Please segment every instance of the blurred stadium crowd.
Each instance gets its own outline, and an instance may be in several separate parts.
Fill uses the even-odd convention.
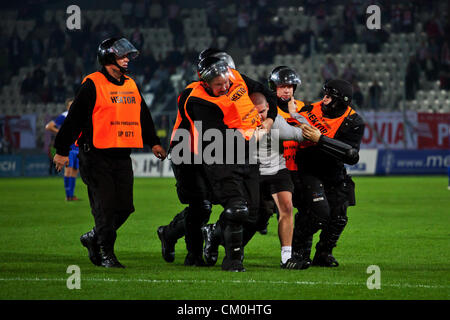
[[[131,66],[132,76],[140,86],[162,137],[167,137],[176,115],[176,97],[186,84],[196,79],[195,62],[199,52],[208,47],[223,49],[232,55],[240,72],[265,83],[270,72],[275,66],[286,65],[295,68],[301,76],[302,85],[295,94],[299,100],[314,101],[319,98],[323,81],[340,76],[354,85],[354,105],[363,110],[415,110],[431,112],[450,112],[450,63],[448,2],[419,0],[409,1],[367,1],[363,0],[343,1],[236,0],[232,1],[125,0],[121,1],[95,1],[95,5],[87,1],[78,1],[81,12],[81,30],[68,30],[66,24],[68,3],[64,5],[56,1],[26,1],[2,9],[0,59],[0,115],[37,114],[37,145],[42,148],[45,122],[64,110],[64,100],[74,95],[84,76],[97,69],[96,52],[99,42],[111,36],[125,35],[142,53]],[[376,3],[381,9],[381,30],[369,30],[366,25],[366,7]],[[13,150],[2,148],[1,152],[8,153]]]

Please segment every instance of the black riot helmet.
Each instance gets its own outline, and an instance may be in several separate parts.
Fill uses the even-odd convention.
[[[229,72],[230,72],[228,64],[222,60],[216,57],[209,56],[203,59],[198,63],[197,67],[197,71],[200,81],[204,81],[204,82],[208,83],[216,77],[219,76],[229,76]]]
[[[216,57],[226,62],[230,68],[235,69],[236,69],[234,61],[231,56],[227,53],[218,49],[214,48],[208,48],[199,53],[198,60],[199,61],[207,57],[213,56],[211,57]]]
[[[139,51],[125,38],[110,38],[103,41],[99,46],[97,52],[97,56],[99,63],[103,66],[113,64],[119,67],[122,73],[125,73],[129,70],[121,67],[117,64],[116,59],[122,57],[127,56],[130,60],[134,59],[139,55]]]
[[[325,83],[323,87],[323,93],[328,96],[333,100],[327,105],[322,104],[322,109],[324,113],[339,113],[345,110],[352,100],[353,93],[353,89],[351,84],[345,80],[339,79],[333,79]]]
[[[301,85],[301,81],[300,77],[297,72],[293,69],[286,66],[278,66],[272,70],[269,76],[268,82],[269,88],[274,92],[276,92],[277,86],[282,85],[289,84],[293,85],[294,93],[298,85]]]

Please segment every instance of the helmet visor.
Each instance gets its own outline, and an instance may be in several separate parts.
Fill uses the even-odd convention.
[[[121,38],[115,42],[114,43],[108,50],[109,52],[113,53],[119,58],[126,56],[130,59],[134,59],[139,55],[139,51],[126,39],[125,38]]]
[[[337,89],[330,87],[326,85],[324,85],[323,90],[323,94],[326,95],[330,97],[339,98],[341,95]]]
[[[230,70],[228,64],[221,60],[200,71],[199,73],[200,79],[208,83],[218,76],[221,76],[229,78],[230,76]]]

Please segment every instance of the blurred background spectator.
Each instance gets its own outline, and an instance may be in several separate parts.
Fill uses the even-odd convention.
[[[406,72],[405,79],[405,95],[407,100],[411,100],[415,99],[416,91],[418,90],[419,86],[419,76],[420,78],[419,70],[419,66],[416,60],[416,59],[415,55],[411,55],[409,61]]]
[[[373,110],[379,110],[381,106],[382,90],[382,89],[377,80],[375,79],[372,84],[369,88],[369,108]]]
[[[326,63],[322,66],[321,71],[323,82],[326,82],[332,79],[337,78],[338,78],[338,68],[336,64],[333,59],[329,56],[327,59]]]

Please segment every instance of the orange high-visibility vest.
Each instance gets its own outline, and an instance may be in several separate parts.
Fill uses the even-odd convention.
[[[323,100],[312,104],[313,108],[309,111],[300,112],[300,114],[306,118],[311,125],[319,129],[322,134],[330,138],[334,138],[335,135],[345,118],[355,113],[355,109],[354,111],[349,105],[346,110],[340,117],[336,118],[328,118],[324,117],[321,107]],[[307,147],[316,144],[308,141],[300,143],[301,148]]]
[[[224,115],[223,122],[230,128],[238,129],[248,141],[251,137],[247,137],[242,129],[243,125],[242,123],[241,116],[238,110],[238,106],[226,95],[224,95],[217,97],[212,96],[207,93],[203,86],[199,85],[193,89],[188,99],[186,100],[184,108],[185,108],[185,113],[191,125],[191,141],[193,142],[191,146],[191,151],[198,155],[198,144],[199,134],[190,115],[188,113],[186,109],[188,102],[191,97],[196,97],[212,103],[219,107],[222,111]]]
[[[291,171],[297,171],[298,169],[297,165],[295,162],[295,157],[297,149],[299,144],[298,142],[293,140],[288,140],[290,141],[283,141],[283,155],[285,159],[287,169]],[[280,115],[287,120],[291,119],[291,115],[287,112],[283,111],[282,109],[278,107],[278,114]],[[297,107],[296,111],[299,112],[304,105],[304,102],[297,100],[295,100],[296,105]]]
[[[136,83],[130,78],[124,82],[122,86],[116,85],[108,80],[102,72],[95,72],[85,77],[83,82],[90,78],[94,82],[96,90],[96,100],[92,116],[93,130],[93,144],[97,149],[116,148],[143,148],[143,143],[140,118],[141,106],[141,98]]]
[[[249,97],[248,88],[244,80],[238,71],[234,69],[230,69],[231,71],[230,81],[232,82],[231,86],[226,96],[228,96],[231,101],[235,102],[236,106],[241,118],[241,122],[240,127],[235,127],[241,129],[246,139],[249,140],[253,134],[256,128],[261,125],[261,120],[258,111]]]

